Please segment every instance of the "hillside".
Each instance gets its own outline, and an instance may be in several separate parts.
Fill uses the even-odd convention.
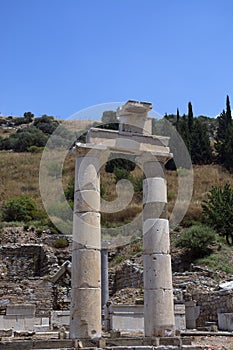
[[[41,157],[41,153],[36,153],[24,152],[20,153],[1,151],[0,156],[1,177],[0,184],[0,202],[2,202],[20,195],[26,194],[37,200],[40,205],[42,205],[39,190],[39,169]],[[201,209],[201,203],[212,186],[217,186],[229,183],[233,188],[233,176],[229,172],[219,165],[194,165],[194,180],[193,195],[186,217],[196,218],[200,215]],[[114,199],[116,195],[115,188],[115,181],[114,174],[106,173],[102,168],[103,176],[101,176],[102,184],[105,190],[104,199],[110,201]],[[178,183],[176,171],[167,171],[168,193],[169,211],[171,211],[176,199]],[[65,188],[74,174],[75,162],[75,155],[68,155],[64,164],[63,171],[63,183]],[[139,194],[132,202],[130,206],[141,208],[141,199]],[[131,174],[136,177],[142,176],[140,170],[136,168]]]
[[[39,206],[43,209],[43,206],[39,190],[39,170],[41,153],[37,153],[33,154],[29,152],[24,153],[4,152],[0,153],[1,178],[0,185],[0,202],[2,203],[7,200],[25,194],[35,199]],[[190,224],[201,220],[201,203],[206,196],[211,186],[215,185],[219,186],[228,183],[233,187],[233,178],[231,174],[222,167],[217,165],[206,165],[198,166],[194,166],[194,181],[193,196],[186,215],[183,221],[183,226],[189,226]],[[122,212],[111,214],[104,214],[102,220],[102,224],[107,227],[114,227],[130,221],[142,210],[142,197],[140,193],[135,193],[132,201],[128,207]],[[232,259],[232,253],[231,248],[226,246],[223,240],[219,243],[223,249],[219,250],[214,246],[214,255],[211,255],[210,259],[203,260],[203,264],[213,268],[219,265],[219,269],[227,270],[226,266]],[[104,199],[111,202],[116,196],[114,174],[106,173],[102,170],[102,188],[104,188]],[[177,196],[177,175],[175,171],[167,171],[169,214],[172,210]],[[68,155],[63,168],[63,184],[65,189],[70,180],[74,175],[74,170],[75,160],[74,155]],[[172,256],[184,259],[185,255],[182,256],[182,251],[177,249],[174,244],[175,240],[180,234],[182,227],[178,230],[173,230],[171,233]],[[122,259],[118,257],[116,263],[125,258],[134,255],[135,249],[141,251],[140,242],[138,248],[128,248],[122,251]],[[136,168],[131,174],[136,178],[142,175],[140,170]],[[228,273],[233,273],[233,269],[229,269]]]

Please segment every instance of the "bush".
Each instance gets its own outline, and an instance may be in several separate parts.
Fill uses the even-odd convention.
[[[53,244],[54,247],[57,248],[64,248],[68,246],[69,244],[66,238],[61,237],[61,238],[56,239]]]
[[[37,206],[36,202],[30,197],[26,196],[20,196],[9,200],[3,204],[1,216],[2,216],[2,221],[10,222],[13,221],[17,221],[28,222],[37,218],[40,217],[40,213]]]
[[[130,176],[130,181],[132,182],[134,189],[135,193],[142,193],[143,191],[143,180],[142,176]]]
[[[127,169],[115,167],[114,169],[114,173],[116,181],[116,184],[119,180],[124,179],[129,179],[130,175],[130,173]]]
[[[109,159],[106,164],[105,167],[105,171],[109,173],[113,173],[116,167],[117,168],[124,169],[128,171],[129,172],[133,171],[135,169],[136,165],[132,156],[130,161],[130,159],[128,159],[120,158],[120,156],[119,154],[119,158]],[[117,154],[114,155],[117,156]]]
[[[38,118],[35,119],[33,125],[44,133],[50,135],[55,131],[59,124],[57,121],[55,121],[53,116],[51,116],[43,115],[42,117]]]
[[[207,226],[203,225],[195,225],[185,230],[180,237],[176,242],[176,246],[178,247],[182,247],[192,251],[194,254],[200,256],[208,252],[208,246],[214,243],[215,241],[215,235],[216,235],[215,231],[211,228]]]
[[[24,152],[28,151],[28,148],[32,146],[43,147],[45,146],[48,139],[48,136],[44,134],[41,130],[39,130],[34,127],[29,127],[25,129],[20,129],[15,133],[11,135],[7,138],[1,141],[0,146],[1,149],[7,150],[11,149],[16,152]]]
[[[217,232],[219,234],[226,237],[227,243],[232,246],[233,240],[233,189],[228,185],[230,184],[225,184],[223,188],[222,187],[214,186],[211,189],[207,199],[202,203],[203,213],[204,218],[206,223],[214,228]]]
[[[28,147],[27,151],[33,153],[42,153],[44,149],[44,147],[33,146],[29,146],[31,147]]]

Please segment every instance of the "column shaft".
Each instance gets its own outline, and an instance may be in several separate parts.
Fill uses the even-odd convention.
[[[153,337],[164,336],[170,336],[174,335],[175,326],[174,313],[172,283],[171,256],[170,256],[169,223],[167,219],[167,191],[165,178],[163,164],[154,162],[147,162],[144,167],[145,178],[143,182],[143,239],[144,261],[144,320],[145,336]]]
[[[101,253],[101,282],[102,306],[102,311],[109,298],[109,294],[108,277],[108,249],[102,248]]]
[[[86,155],[76,157],[75,182],[74,210],[73,231],[72,266],[71,278],[72,276],[71,304],[70,317],[70,338],[96,338],[101,337],[101,257],[100,253],[101,245],[100,210],[100,185],[97,158]]]

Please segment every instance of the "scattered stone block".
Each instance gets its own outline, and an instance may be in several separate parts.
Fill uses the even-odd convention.
[[[11,337],[13,332],[12,329],[1,329],[0,332],[0,337]]]
[[[9,316],[18,316],[33,317],[35,316],[35,312],[36,308],[34,304],[8,304],[6,310],[6,315]]]

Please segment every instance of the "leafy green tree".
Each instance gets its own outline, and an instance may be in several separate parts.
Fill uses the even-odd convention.
[[[217,186],[213,186],[210,191],[206,200],[203,201],[202,205],[203,211],[203,215],[206,223],[215,229],[219,235],[225,236],[228,244],[231,245],[233,244],[233,188],[231,188],[229,184],[225,184],[224,187]]]
[[[32,122],[34,118],[34,114],[30,112],[25,112],[24,115],[24,119],[26,123],[28,123]]]
[[[6,221],[9,222],[14,221],[18,221],[27,222],[36,219],[37,219],[42,216],[41,215],[39,211],[36,203],[31,197],[25,196],[21,196],[14,198],[7,201],[3,204],[1,211],[1,215],[2,221]]]
[[[34,146],[40,147],[44,147],[45,146],[48,139],[48,136],[44,134],[41,130],[39,130],[34,127],[29,127],[25,129],[20,129],[14,134],[10,135],[10,137],[3,140],[0,144],[0,149],[10,150],[11,149],[16,152],[24,152],[28,151],[29,147]]]
[[[214,243],[215,241],[216,232],[211,228],[207,226],[203,225],[195,225],[190,227],[183,232],[180,237],[176,242],[176,246],[185,248],[193,253],[196,257],[198,256],[202,256],[208,253],[208,246]]]
[[[55,121],[54,118],[55,117],[44,115],[42,117],[38,118],[35,119],[33,125],[40,130],[46,134],[47,134],[51,135],[55,130],[58,126],[59,125],[58,121]]]

